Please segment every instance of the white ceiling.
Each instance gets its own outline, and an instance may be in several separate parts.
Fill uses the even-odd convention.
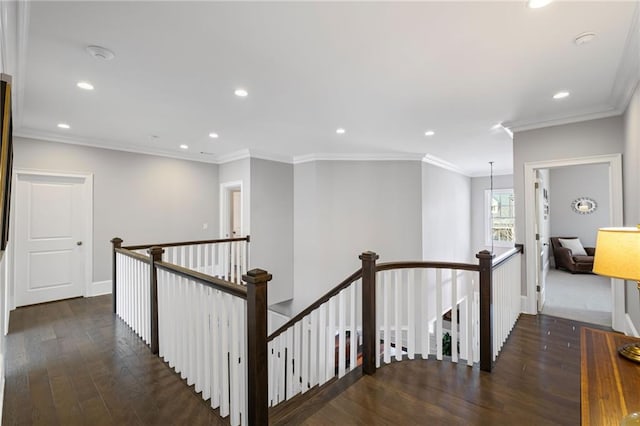
[[[497,173],[512,172],[512,143],[506,132],[490,128],[501,121],[517,130],[622,113],[633,85],[638,81],[638,1],[556,2],[543,9],[528,9],[524,1],[500,2],[347,3],[333,2],[56,2],[29,2],[18,55],[23,61],[16,76],[19,97],[15,125],[16,135],[217,162],[243,151],[265,158],[299,161],[310,158],[388,158],[427,154],[470,175],[488,175],[488,161],[495,161]],[[117,56],[111,61],[97,60],[84,51],[89,44],[110,48]],[[588,30],[598,34],[593,42],[578,47],[573,43],[575,36]],[[88,80],[96,86],[92,93],[75,88],[78,81]],[[553,101],[552,95],[563,88],[571,92],[569,99]],[[233,94],[237,86],[246,88],[250,95],[242,100]],[[69,131],[56,128],[59,122],[69,123]],[[346,135],[336,135],[337,127],[345,127]],[[213,130],[221,136],[215,140],[207,136]],[[430,128],[436,132],[431,138],[423,135]],[[179,144],[189,144],[188,152],[179,148]]]

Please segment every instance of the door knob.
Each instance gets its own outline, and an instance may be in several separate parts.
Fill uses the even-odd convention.
[[[83,245],[82,244],[82,241],[78,241],[75,243],[79,246]]]

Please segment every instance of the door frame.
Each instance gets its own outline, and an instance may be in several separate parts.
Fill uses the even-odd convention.
[[[15,169],[13,173],[12,186],[15,190],[14,197],[18,197],[18,190],[17,181],[20,176],[62,177],[80,179],[84,180],[83,197],[85,224],[83,244],[84,248],[84,275],[83,296],[86,297],[93,295],[91,291],[93,283],[93,181],[94,177],[93,173],[52,171],[33,169]],[[14,207],[10,213],[10,250],[7,251],[11,258],[8,264],[8,274],[9,282],[12,283],[9,296],[10,304],[10,310],[16,309],[16,293],[17,291],[15,277],[16,261],[15,263],[16,216]],[[12,207],[17,205],[12,199]]]
[[[609,189],[610,197],[609,208],[610,226],[618,227],[623,225],[623,193],[622,170],[622,154],[614,154],[531,162],[524,163],[524,177],[525,247],[526,269],[526,296],[523,312],[530,314],[537,315],[537,301],[535,277],[535,269],[536,261],[534,256],[537,255],[535,235],[535,200],[534,185],[536,177],[536,170],[580,165],[599,164],[609,164]],[[619,331],[625,331],[626,327],[625,316],[625,295],[624,280],[611,279],[612,309],[612,329]]]
[[[239,190],[241,194],[240,201],[240,233],[237,237],[244,237],[244,202],[243,181],[231,181],[220,184],[220,228],[219,226],[220,234],[219,233],[220,238],[232,238],[230,226],[231,220],[230,213],[232,202],[231,192]],[[224,235],[228,233],[228,236]]]

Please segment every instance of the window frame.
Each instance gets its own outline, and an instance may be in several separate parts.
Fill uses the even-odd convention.
[[[486,246],[507,247],[513,247],[515,244],[515,199],[514,202],[514,209],[513,214],[514,224],[513,241],[509,241],[493,240],[493,216],[491,212],[491,204],[492,194],[501,193],[505,193],[514,196],[514,192],[513,188],[501,188],[492,190],[488,189],[485,190],[484,211],[485,220],[484,233],[484,238]]]

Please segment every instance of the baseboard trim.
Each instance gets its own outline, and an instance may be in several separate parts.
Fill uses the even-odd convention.
[[[93,282],[90,287],[88,292],[87,297],[93,297],[102,295],[111,294],[112,292],[112,280],[104,280],[106,281]]]
[[[626,314],[625,317],[626,323],[626,327],[625,334],[634,336],[635,337],[640,337],[640,335],[635,327],[631,318],[629,314]]]

